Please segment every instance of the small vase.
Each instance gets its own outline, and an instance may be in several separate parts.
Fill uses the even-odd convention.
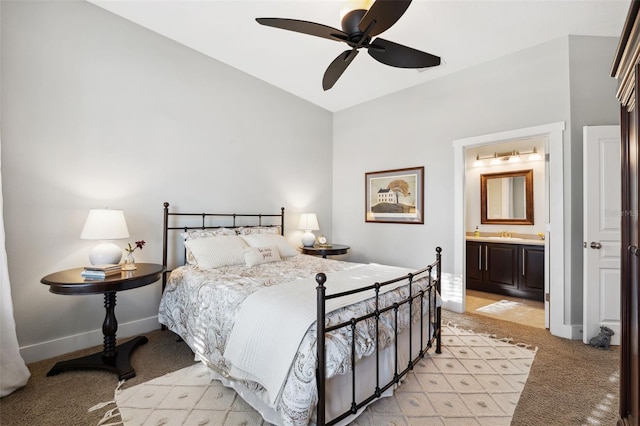
[[[129,271],[134,270],[136,269],[135,260],[134,256],[130,251],[125,258],[122,266],[122,270]]]

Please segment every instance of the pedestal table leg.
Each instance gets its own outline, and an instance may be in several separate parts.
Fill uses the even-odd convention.
[[[114,372],[119,375],[119,380],[123,380],[135,377],[135,371],[130,363],[130,358],[132,351],[140,345],[147,343],[148,339],[144,336],[138,336],[123,344],[116,346],[116,334],[118,326],[115,314],[116,298],[116,291],[105,292],[104,303],[106,312],[102,328],[104,339],[103,351],[101,352],[75,359],[59,362],[47,373],[47,376],[52,376],[64,371],[78,369],[100,369]]]

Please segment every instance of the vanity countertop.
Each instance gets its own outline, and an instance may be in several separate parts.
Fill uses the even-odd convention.
[[[504,237],[496,236],[482,236],[478,237],[471,235],[466,235],[466,241],[490,242],[497,243],[518,244],[529,245],[538,245],[543,246],[545,242],[544,240],[537,238]]]

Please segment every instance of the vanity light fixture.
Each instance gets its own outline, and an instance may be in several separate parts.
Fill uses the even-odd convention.
[[[493,157],[491,159],[489,164],[492,165],[499,165],[501,162],[501,157],[499,157],[497,153],[494,153]]]
[[[532,152],[529,155],[528,160],[531,161],[538,161],[542,160],[542,156],[538,153],[536,148],[534,147]]]
[[[533,151],[521,152],[514,150],[507,152],[500,153],[494,152],[494,154],[489,156],[484,156],[476,155],[476,159],[473,163],[473,167],[480,167],[485,165],[485,160],[490,160],[488,165],[496,165],[505,164],[505,162],[512,163],[516,163],[524,161],[538,161],[542,160],[542,156],[534,146],[532,150]],[[528,155],[525,160],[524,155]]]
[[[508,162],[511,163],[516,163],[521,162],[521,159],[519,153],[514,150],[512,153],[513,154],[509,157],[508,158]]]

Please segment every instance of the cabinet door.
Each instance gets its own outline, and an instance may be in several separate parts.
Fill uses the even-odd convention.
[[[483,244],[478,242],[468,241],[466,244],[466,287],[477,290],[483,290],[482,283],[484,265],[483,264]]]
[[[519,286],[520,290],[538,295],[536,298],[542,299],[544,290],[544,247],[538,246],[531,246],[519,245],[520,255],[518,268],[519,270]]]
[[[487,266],[485,272],[485,283],[490,286],[498,286],[504,289],[517,289],[518,284],[517,280],[516,269],[518,262],[518,245],[510,244],[499,244],[487,243],[485,253],[486,257],[485,261]]]

